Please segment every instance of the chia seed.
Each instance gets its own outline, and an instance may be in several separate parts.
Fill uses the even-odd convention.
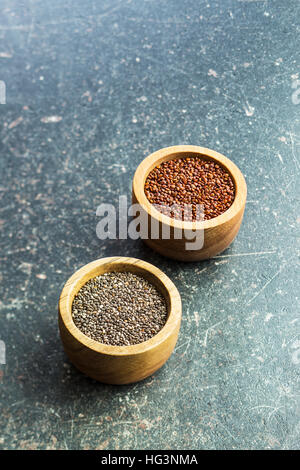
[[[141,343],[148,340],[159,332],[166,323],[168,313],[166,301],[157,288],[141,276],[128,272],[108,272],[89,280],[79,291],[74,298],[72,306],[72,318],[77,328],[88,337],[101,343],[117,346],[127,346]]]

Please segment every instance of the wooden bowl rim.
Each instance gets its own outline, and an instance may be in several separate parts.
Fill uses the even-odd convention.
[[[138,202],[147,213],[158,221],[166,225],[183,230],[183,229],[192,230],[201,230],[213,228],[224,224],[234,217],[245,205],[247,193],[247,188],[245,178],[237,166],[231,160],[220,153],[205,147],[190,145],[180,145],[176,146],[172,146],[160,149],[152,153],[143,160],[136,169],[133,180],[133,192]],[[159,212],[150,202],[147,198],[144,191],[144,186],[146,178],[150,171],[159,164],[173,158],[180,158],[181,154],[190,154],[195,156],[199,155],[209,157],[222,165],[230,174],[234,182],[236,191],[235,198],[229,209],[222,214],[214,218],[200,222],[186,222],[171,218]]]
[[[176,287],[169,277],[158,268],[150,263],[134,258],[117,256],[97,259],[85,265],[76,271],[66,282],[62,290],[59,300],[59,313],[65,327],[72,336],[80,343],[88,348],[101,354],[116,356],[130,356],[140,354],[150,350],[156,347],[170,337],[177,328],[180,323],[182,308],[180,295]],[[159,283],[163,284],[168,293],[169,299],[169,315],[165,325],[155,336],[144,342],[128,346],[114,346],[104,344],[90,338],[80,331],[75,325],[72,319],[71,310],[74,296],[83,284],[93,277],[98,276],[95,272],[100,266],[105,268],[105,264],[110,271],[115,266],[123,267],[128,266],[136,266],[141,272],[145,271],[149,272],[152,276],[156,277]],[[80,283],[87,274],[91,274],[82,285]]]

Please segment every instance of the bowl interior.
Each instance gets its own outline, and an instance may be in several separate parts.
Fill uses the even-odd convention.
[[[188,158],[200,158],[207,161],[212,161],[216,163],[226,171],[230,176],[233,182],[235,190],[235,198],[236,194],[237,184],[236,179],[234,175],[226,165],[217,158],[210,156],[206,154],[191,152],[185,151],[181,152],[177,152],[166,155],[159,158],[154,162],[151,163],[147,169],[147,170],[143,176],[143,191],[144,189],[145,183],[148,176],[151,171],[162,163],[171,160],[181,159]]]
[[[134,258],[118,257],[112,257],[110,258],[105,258],[94,261],[76,271],[66,283],[62,291],[59,302],[59,307],[60,319],[68,331],[78,342],[95,351],[102,354],[116,356],[133,355],[148,351],[165,341],[179,328],[181,317],[181,300],[178,291],[172,282],[164,273],[154,266],[146,262]],[[165,324],[161,330],[151,338],[143,342],[128,346],[114,346],[101,343],[90,338],[78,329],[72,319],[72,304],[75,296],[83,285],[89,280],[103,273],[112,271],[119,272],[131,272],[142,276],[155,286],[165,299],[167,304],[167,319]]]
[[[133,181],[133,192],[137,201],[149,215],[160,223],[180,229],[194,230],[213,229],[222,225],[242,211],[245,206],[247,189],[244,177],[238,167],[229,159],[223,155],[211,149],[196,146],[182,145],[161,149],[153,153],[144,159],[137,168]],[[182,221],[178,219],[172,218],[158,211],[146,196],[144,189],[147,176],[157,166],[166,161],[182,158],[186,157],[193,158],[200,157],[208,161],[214,161],[229,173],[234,185],[235,192],[234,199],[230,207],[224,212],[216,217],[202,221]]]
[[[74,284],[69,300],[68,305],[71,313],[73,301],[75,296],[83,285],[93,278],[105,273],[110,272],[130,272],[141,276],[147,280],[156,287],[163,296],[167,304],[168,312],[168,318],[170,314],[171,301],[169,292],[162,281],[154,274],[141,266],[134,264],[129,264],[125,262],[109,262],[105,264],[102,264],[89,271],[83,276],[78,278],[78,281]],[[74,327],[75,325],[73,321]]]

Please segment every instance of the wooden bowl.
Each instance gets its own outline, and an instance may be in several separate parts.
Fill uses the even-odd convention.
[[[181,300],[178,290],[170,279],[160,270],[151,264],[137,259],[124,257],[111,257],[96,260],[86,265],[74,273],[65,284],[59,300],[59,325],[62,342],[66,353],[73,364],[85,374],[103,383],[116,384],[126,384],[139,381],[151,375],[165,363],[173,351],[177,340],[181,319]],[[78,291],[88,280],[106,272],[120,272],[129,271],[142,276],[154,285],[159,290],[166,300],[168,308],[168,319],[163,328],[154,336],[145,342],[130,346],[112,346],[101,343],[90,338],[81,332],[74,324],[71,313],[73,300]]]
[[[223,155],[210,149],[196,146],[180,145],[161,149],[153,153],[143,160],[137,168],[133,179],[132,194],[132,203],[140,205],[140,220],[147,225],[142,231],[144,242],[154,250],[167,257],[182,261],[196,261],[210,258],[226,249],[232,242],[238,233],[244,213],[247,191],[246,182],[241,172],[233,162]],[[144,190],[145,181],[151,170],[163,162],[173,159],[200,156],[207,160],[216,162],[228,171],[235,185],[235,198],[230,208],[219,216],[209,220],[194,222],[186,222],[174,219],[163,214],[156,210],[146,197]],[[160,228],[154,237],[150,229],[153,225]],[[192,249],[187,245],[191,240],[191,236],[196,236],[194,245]],[[162,234],[169,230],[170,235],[167,239]],[[178,239],[178,233],[182,233],[182,237]]]

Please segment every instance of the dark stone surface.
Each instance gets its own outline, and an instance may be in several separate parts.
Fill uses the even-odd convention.
[[[49,0],[28,1],[2,0],[0,24],[0,79],[6,83],[6,104],[0,104],[1,159],[0,216],[1,277],[0,338],[6,345],[7,365],[1,365],[0,402],[0,448],[123,449],[295,449],[300,447],[299,406],[300,340],[297,257],[296,245],[299,232],[299,105],[299,2],[234,0],[210,1],[101,1]],[[162,268],[178,286],[183,300],[183,322],[176,350],[166,365],[155,375],[139,384],[119,387],[101,385],[81,375],[69,363],[62,350],[57,325],[57,301],[64,282],[77,268],[98,257],[122,254],[142,258]],[[101,241],[96,238],[96,207],[103,202],[117,202],[120,194],[130,195],[131,181],[137,164],[149,153],[165,146],[188,143],[214,148],[235,161],[246,176],[249,194],[244,221],[235,243],[225,252],[213,260],[188,265],[164,259],[146,248],[140,241]],[[57,116],[56,122],[46,122],[50,116]]]

